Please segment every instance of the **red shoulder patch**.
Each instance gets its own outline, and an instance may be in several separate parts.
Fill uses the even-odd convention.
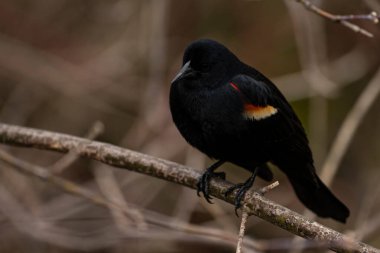
[[[230,86],[235,89],[235,90],[240,92],[240,90],[237,85],[232,82],[230,82]]]
[[[243,115],[246,119],[257,120],[261,120],[269,117],[277,113],[278,112],[277,108],[274,107],[270,105],[262,106],[257,106],[251,103],[249,103],[244,95],[236,84],[232,82],[229,82],[230,86],[235,90],[239,92],[242,97],[244,101],[244,108]]]

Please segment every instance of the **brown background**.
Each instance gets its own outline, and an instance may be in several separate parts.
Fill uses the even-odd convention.
[[[0,4],[0,118],[1,122],[84,136],[97,120],[105,125],[105,131],[97,139],[202,169],[212,162],[185,143],[173,125],[168,107],[168,93],[171,80],[179,69],[184,49],[190,41],[200,38],[213,38],[225,44],[244,61],[270,77],[291,101],[307,130],[318,168],[322,167],[343,121],[362,92],[379,70],[380,58],[380,27],[368,21],[354,22],[375,35],[371,39],[310,13],[294,1],[264,0],[260,1],[140,0],[50,0],[2,0]],[[0,252],[195,252],[234,252],[234,247],[224,245],[223,241],[153,225],[147,230],[138,232],[133,225],[124,225],[123,218],[86,200],[68,194],[50,184],[19,173],[0,164],[0,242]],[[208,205],[191,190],[153,178],[104,166],[85,159],[79,159],[58,175],[82,185],[95,192],[114,195],[107,185],[116,185],[127,202],[142,210],[144,216],[167,222],[184,221],[236,235],[240,219],[235,217],[232,206],[218,201],[213,205]],[[378,98],[363,117],[343,158],[331,188],[351,208],[351,215],[346,226],[330,220],[317,219],[322,223],[343,232],[348,232],[375,246],[380,247],[379,185],[380,175],[380,119],[379,115],[380,103]],[[258,243],[288,251],[292,235],[252,216],[247,227],[247,235]],[[365,14],[373,10],[380,11],[380,1],[335,0],[331,1],[313,1],[319,6],[334,13],[345,14]],[[276,170],[275,174],[281,185],[266,196],[271,199],[299,212],[305,210],[295,196],[283,174]],[[18,157],[49,169],[62,156],[53,153],[0,146]],[[248,176],[246,172],[229,164],[224,167],[229,180],[240,183]],[[257,180],[254,187],[265,186],[264,182]],[[107,180],[103,186],[99,179]]]

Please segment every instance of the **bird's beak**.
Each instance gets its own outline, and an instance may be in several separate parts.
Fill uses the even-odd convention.
[[[189,70],[191,70],[190,63],[190,61],[186,62],[178,73],[171,82],[172,83],[173,83],[181,77],[185,73]]]

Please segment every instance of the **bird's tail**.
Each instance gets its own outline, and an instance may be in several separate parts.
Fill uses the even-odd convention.
[[[343,223],[345,223],[349,215],[349,210],[341,201],[337,199],[334,195],[320,179],[311,164],[311,167],[301,173],[286,173],[294,189],[296,194],[303,204],[308,208],[317,214],[318,216],[328,218],[332,218]],[[304,173],[312,174],[314,175],[303,175]]]

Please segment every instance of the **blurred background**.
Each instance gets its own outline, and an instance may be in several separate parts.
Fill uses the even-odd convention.
[[[237,0],[233,1],[169,0],[49,0],[1,0],[0,5],[0,122],[43,129],[95,139],[184,164],[202,170],[212,162],[186,143],[173,124],[168,105],[170,82],[181,66],[184,47],[197,38],[213,38],[226,45],[241,59],[273,80],[291,102],[306,128],[319,172],[340,199],[350,207],[351,215],[346,226],[327,219],[316,219],[321,223],[380,248],[380,130],[380,101],[377,97],[380,87],[380,26],[368,21],[354,22],[373,34],[375,38],[369,38],[311,13],[294,0]],[[235,216],[233,206],[217,200],[210,206],[192,190],[154,178],[106,166],[87,159],[78,159],[51,152],[18,148],[1,145],[1,149],[6,150],[18,158],[43,167],[62,178],[72,181],[129,209],[133,214],[130,218],[117,210],[96,205],[93,201],[66,193],[62,188],[21,173],[0,162],[0,252],[234,252],[240,219]],[[255,217],[248,220],[245,250],[249,252],[277,251],[294,252],[294,237],[289,233]],[[324,1],[311,1],[329,12],[340,14],[367,14],[373,11],[380,12],[380,0],[346,0]],[[301,214],[305,211],[281,171],[275,170],[275,177],[281,184],[265,196]],[[223,167],[232,182],[243,182],[249,174],[230,164]],[[323,252],[306,243],[301,246],[312,252]],[[254,188],[265,186],[264,181],[256,180]]]

